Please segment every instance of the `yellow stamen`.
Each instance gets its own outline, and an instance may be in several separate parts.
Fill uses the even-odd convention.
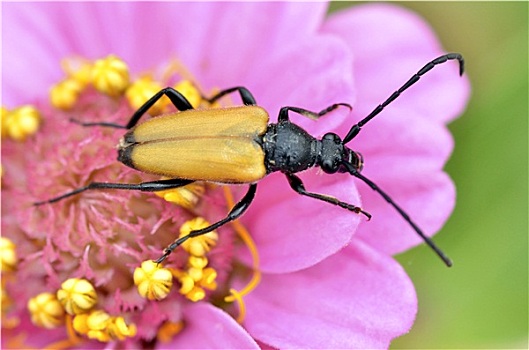
[[[167,321],[160,327],[158,331],[157,338],[160,342],[165,343],[167,343],[173,339],[175,335],[179,334],[182,330],[184,328],[184,324],[182,321],[176,322]]]
[[[181,78],[188,81],[193,82],[197,81],[191,72],[187,68],[179,59],[173,58],[168,65],[163,74],[162,81],[168,81],[176,74]],[[201,86],[196,86],[199,88]]]
[[[155,192],[156,195],[165,199],[166,201],[174,203],[186,209],[191,209],[195,207],[199,200],[205,192],[205,184],[202,182],[195,182],[188,185],[178,188],[167,190]]]
[[[72,108],[77,103],[79,96],[83,89],[82,84],[76,80],[72,79],[65,79],[52,87],[50,91],[50,96],[51,104],[56,108],[63,110],[68,110]]]
[[[195,286],[195,282],[187,273],[183,273],[179,276],[179,280],[181,284],[181,286],[179,291],[182,295],[186,295],[192,291]]]
[[[218,235],[216,231],[212,231],[202,235],[189,239],[182,244],[183,249],[192,255],[197,256],[203,256],[210,251],[213,246],[215,246],[218,240]],[[192,231],[201,229],[206,227],[210,225],[206,220],[200,217],[196,218],[188,221],[183,224],[180,229],[180,237],[187,235]]]
[[[163,88],[158,82],[154,81],[151,77],[146,76],[137,80],[130,85],[126,91],[125,95],[131,106],[135,111],[139,108],[149,99]],[[148,113],[152,115],[157,115],[162,113],[169,103],[169,99],[165,96],[164,96],[159,100],[149,109]]]
[[[172,59],[165,72],[163,75],[163,81],[169,81],[176,73],[182,80],[173,87],[183,94],[187,98],[194,108],[202,107],[207,108],[217,108],[222,106],[217,102],[211,104],[204,99],[200,91],[204,91],[194,76],[179,59]],[[211,96],[220,90],[217,89],[210,92],[207,96]],[[189,86],[191,90],[186,90]]]
[[[129,74],[128,67],[124,61],[113,55],[110,55],[103,59],[97,60],[94,64],[91,77],[93,86],[99,91],[110,96],[116,97],[122,94],[126,90],[129,85]]]
[[[141,296],[150,300],[160,300],[165,298],[169,293],[173,285],[172,274],[170,270],[162,267],[150,260],[147,260],[142,263],[140,268],[136,268],[134,272],[134,282],[138,289],[138,291]]]
[[[77,332],[86,336],[91,339],[96,339],[102,342],[108,342],[112,340],[124,340],[128,337],[134,337],[137,333],[137,327],[133,324],[127,324],[122,316],[112,316],[101,310],[95,310],[88,314],[76,315],[73,321],[73,327]]]
[[[196,282],[200,281],[202,279],[203,275],[203,269],[201,268],[189,267],[187,271],[188,275]]]
[[[259,267],[260,264],[258,251],[253,240],[247,230],[238,220],[234,220],[231,224],[250,251],[252,258],[252,266],[253,274],[250,281],[241,291],[237,291],[234,289],[230,289],[231,294],[223,299],[227,302],[237,301],[239,305],[239,315],[236,320],[241,324],[244,318],[245,309],[242,297],[246,295],[256,288],[261,279],[261,273]],[[224,186],[224,193],[228,207],[234,207],[234,201],[233,196],[228,186]]]
[[[224,299],[227,302],[231,302],[236,301],[239,309],[239,313],[236,319],[236,321],[240,324],[242,324],[245,318],[246,310],[245,304],[242,298],[242,295],[236,290],[232,288],[228,291],[232,294]]]
[[[7,127],[6,126],[6,122],[8,118],[9,113],[8,109],[2,106],[0,110],[1,124],[0,123],[1,137],[3,138],[8,135]]]
[[[202,101],[202,97],[199,91],[191,81],[187,80],[183,80],[174,86],[177,91],[181,93],[190,103],[195,109],[200,105]]]
[[[1,272],[11,272],[15,270],[17,265],[18,261],[16,253],[16,247],[14,243],[9,239],[4,237],[0,237],[0,254]]]
[[[113,318],[111,323],[107,327],[107,332],[111,339],[124,340],[128,337],[134,337],[137,332],[137,327],[133,324],[127,325],[123,317],[119,316]]]
[[[97,310],[90,313],[86,320],[86,327],[89,329],[87,333],[88,338],[92,339],[96,339],[103,342],[107,342],[111,340],[110,336],[105,331],[108,325],[111,321],[111,317],[105,312],[101,310]]]
[[[34,107],[29,105],[26,105],[7,112],[2,125],[5,126],[5,131],[8,136],[18,141],[24,141],[29,136],[33,135],[38,129],[40,124],[41,118],[40,112]]]
[[[64,324],[64,309],[53,293],[41,293],[28,301],[28,308],[30,312],[32,321],[35,325],[50,329],[55,328],[63,324]]]
[[[188,261],[188,265],[191,267],[199,269],[203,269],[207,266],[208,262],[208,259],[204,256],[189,256]]]
[[[85,335],[87,334],[90,329],[89,328],[87,324],[87,322],[89,314],[79,314],[74,317],[72,322],[72,326],[75,331],[80,334]]]
[[[72,278],[65,281],[57,292],[57,298],[64,308],[67,313],[71,315],[75,315],[85,313],[95,306],[97,302],[97,295],[95,290],[91,283],[84,279]]]
[[[204,289],[203,289],[200,287],[195,286],[190,292],[186,294],[186,297],[190,300],[194,302],[197,302],[204,299],[206,295]]]
[[[71,57],[73,58],[68,58],[61,61],[61,66],[63,70],[67,75],[68,79],[74,80],[83,88],[84,88],[91,83],[92,75],[93,64],[88,60],[81,57]]]
[[[205,288],[211,290],[216,290],[217,286],[217,284],[215,280],[217,276],[217,273],[213,268],[209,267],[203,270],[203,276],[200,282],[200,285]]]

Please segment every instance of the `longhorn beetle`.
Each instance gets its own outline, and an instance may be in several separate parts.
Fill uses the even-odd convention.
[[[452,265],[451,261],[434,243],[384,191],[361,173],[363,162],[362,155],[346,146],[360,131],[363,127],[401,94],[435,66],[456,59],[459,64],[459,75],[464,73],[464,58],[456,52],[441,56],[428,63],[367,116],[354,125],[343,139],[333,133],[326,133],[321,139],[317,139],[289,120],[289,112],[316,119],[342,106],[352,108],[346,103],[333,104],[319,113],[296,107],[281,107],[277,123],[268,124],[269,118],[268,113],[256,104],[254,97],[245,87],[240,86],[223,90],[206,100],[211,103],[230,93],[238,92],[245,106],[215,109],[195,110],[183,95],[171,87],[164,88],[153,96],[135,112],[126,125],[102,122],[88,123],[73,120],[84,126],[102,126],[129,129],[118,144],[118,160],[130,167],[143,172],[165,176],[171,179],[132,184],[92,182],[85,186],[51,199],[34,204],[39,205],[55,202],[91,189],[116,189],[152,192],[177,188],[199,180],[228,184],[249,184],[249,190],[224,218],[203,229],[192,231],[187,235],[177,239],[164,250],[163,255],[155,261],[160,264],[179,246],[186,240],[212,231],[225,224],[238,218],[247,210],[255,196],[258,181],[271,173],[279,171],[285,175],[292,189],[299,194],[335,205],[370,218],[370,214],[358,207],[327,195],[307,191],[301,179],[295,174],[312,167],[319,167],[326,173],[348,173],[364,182],[387,201],[448,266]],[[140,124],[139,120],[163,95],[167,96],[179,112],[152,118]]]

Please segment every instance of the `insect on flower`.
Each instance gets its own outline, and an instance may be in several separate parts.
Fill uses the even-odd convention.
[[[342,201],[334,197],[307,191],[301,179],[295,174],[312,167],[319,167],[327,174],[348,173],[364,182],[387,201],[448,266],[452,265],[451,261],[434,243],[386,193],[372,181],[361,174],[363,159],[361,154],[345,146],[360,132],[363,127],[401,94],[435,66],[451,60],[457,60],[459,64],[459,75],[464,73],[464,58],[459,53],[448,53],[429,62],[367,116],[352,126],[343,139],[334,133],[326,133],[320,140],[313,137],[299,126],[290,121],[289,111],[313,119],[317,119],[341,106],[352,108],[349,104],[343,103],[334,104],[319,112],[288,106],[280,109],[277,123],[268,124],[269,114],[258,105],[249,90],[240,86],[223,90],[206,100],[211,104],[225,95],[238,92],[245,106],[215,109],[195,110],[181,93],[170,87],[160,90],[135,112],[126,125],[102,122],[76,122],[84,126],[101,126],[128,129],[118,145],[118,160],[130,167],[143,172],[170,177],[170,179],[131,184],[94,182],[49,200],[35,203],[39,205],[55,202],[91,189],[117,189],[153,192],[181,187],[196,181],[203,181],[227,184],[249,184],[249,189],[239,202],[235,204],[226,217],[202,229],[193,231],[170,244],[155,262],[160,264],[179,246],[190,238],[208,233],[227,223],[240,217],[250,206],[255,195],[258,181],[271,173],[279,171],[285,175],[292,189],[298,194],[326,202],[365,216],[370,219],[371,215],[359,207]],[[156,117],[139,124],[140,118],[164,95],[168,97],[179,112]]]

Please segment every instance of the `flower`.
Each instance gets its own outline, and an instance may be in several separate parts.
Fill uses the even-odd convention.
[[[207,256],[198,257],[182,249],[171,255],[166,266],[185,292],[174,289],[165,295],[168,275],[164,272],[152,301],[142,298],[133,284],[134,271],[145,261],[159,257],[162,248],[176,238],[180,226],[200,214],[213,221],[226,214],[224,194],[219,187],[185,192],[185,206],[177,206],[151,194],[121,191],[90,191],[37,209],[30,204],[96,181],[135,183],[157,178],[144,175],[115,162],[115,151],[111,149],[123,132],[107,128],[84,128],[67,120],[70,118],[125,124],[133,109],[123,96],[124,85],[112,84],[143,75],[171,84],[171,77],[186,80],[191,75],[205,93],[233,86],[247,86],[274,121],[280,106],[297,106],[317,111],[336,102],[352,103],[355,111],[350,115],[340,109],[316,122],[295,115],[292,119],[315,136],[331,131],[344,135],[352,124],[364,116],[427,62],[443,52],[435,36],[419,17],[392,5],[363,5],[326,17],[326,4],[266,3],[245,4],[9,3],[4,6],[4,23],[11,31],[4,33],[4,102],[9,109],[31,102],[41,111],[41,129],[21,143],[5,138],[2,153],[3,171],[2,233],[15,244],[18,261],[14,271],[5,272],[5,317],[16,320],[3,327],[3,347],[51,345],[103,347],[106,341],[121,341],[125,347],[257,348],[258,343],[275,347],[386,348],[390,340],[410,330],[416,312],[416,296],[411,281],[390,255],[402,252],[420,242],[402,218],[370,189],[344,174],[326,176],[316,169],[301,174],[308,190],[333,195],[359,205],[374,216],[370,223],[362,222],[361,216],[294,194],[281,174],[272,174],[258,184],[257,198],[241,221],[255,241],[259,255],[260,285],[242,297],[256,255],[236,243],[235,234],[243,229],[228,224],[218,230],[218,240]],[[455,67],[437,68],[420,82],[421,88],[411,88],[375,119],[349,144],[366,157],[365,172],[404,207],[430,236],[440,228],[454,207],[455,188],[442,169],[454,145],[445,125],[462,112],[469,90],[467,80],[458,78]],[[55,293],[68,278],[82,278],[92,283],[97,294],[96,308],[78,315],[65,315],[65,326],[51,330],[31,324],[27,301],[43,293]],[[101,58],[123,59],[128,70],[121,63],[102,65],[117,68],[111,79],[99,79],[102,84],[87,84],[86,72]],[[71,62],[64,68],[76,84],[65,84],[55,89],[52,101],[66,112],[51,106],[46,92],[64,78],[58,62]],[[182,65],[165,78],[163,71],[176,56]],[[232,299],[246,306],[238,310],[222,298],[231,293]],[[237,322],[237,311],[246,311],[242,323]],[[102,85],[112,92],[96,91]],[[79,60],[63,61],[74,56]]]

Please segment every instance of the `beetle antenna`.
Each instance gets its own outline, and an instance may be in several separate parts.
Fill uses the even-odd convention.
[[[356,124],[352,126],[350,130],[343,140],[343,144],[350,142],[360,131],[363,126],[377,115],[388,105],[401,95],[400,94],[413,85],[425,74],[437,65],[447,62],[447,61],[456,59],[459,63],[459,75],[461,76],[464,71],[464,60],[461,54],[457,53],[449,53],[435,59],[428,63],[408,80],[405,84],[392,94],[388,99],[378,106],[366,117]]]
[[[74,118],[70,118],[69,121],[76,124],[86,127],[99,126],[117,128],[123,129],[127,129],[127,127],[123,125],[113,123],[105,122],[84,122]]]
[[[375,191],[381,195],[386,201],[396,209],[399,213],[410,225],[416,232],[424,241],[443,261],[448,267],[452,267],[452,261],[444,253],[429,237],[425,235],[422,231],[411,219],[406,212],[402,209],[383,191],[374,183],[370,180],[358,172],[358,170],[351,164],[347,162],[342,163],[350,174],[360,179]]]

